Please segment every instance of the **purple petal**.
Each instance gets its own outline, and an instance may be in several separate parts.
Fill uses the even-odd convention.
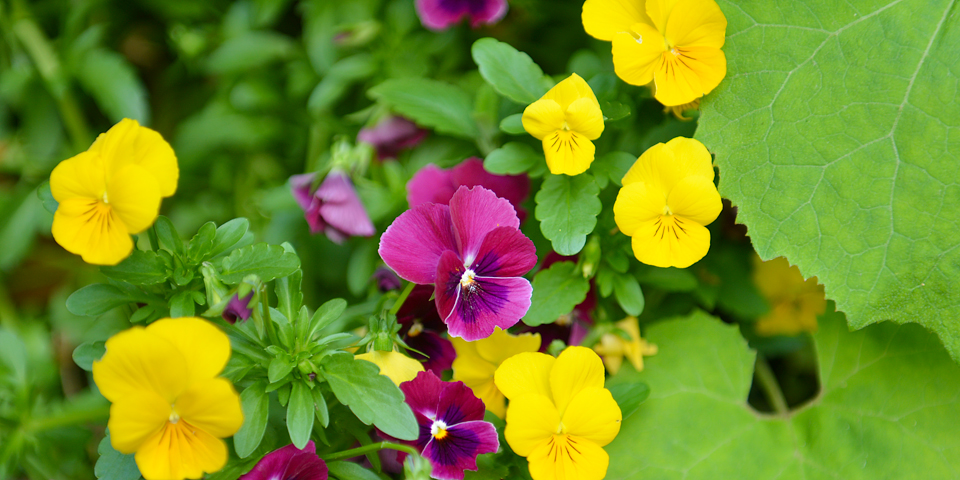
[[[376,147],[379,159],[395,158],[400,151],[414,147],[422,141],[430,132],[419,127],[414,123],[402,117],[394,116],[382,119],[372,128],[365,128],[361,129],[356,139]]]
[[[456,357],[456,352],[450,340],[442,337],[437,333],[429,330],[423,330],[414,334],[408,333],[404,340],[411,348],[423,353],[427,356],[414,352],[409,352],[412,358],[423,361],[423,367],[439,376],[443,375],[443,372],[452,368],[452,364]],[[436,312],[436,308],[433,302],[430,302],[430,308]]]
[[[496,23],[504,17],[508,10],[508,5],[507,0],[466,0],[470,5],[470,10],[472,18],[471,23],[471,28],[477,28],[482,24],[492,25]]]
[[[338,236],[371,236],[376,232],[349,178],[340,172],[332,171],[324,180],[313,196],[321,201],[320,214],[323,219],[328,225],[336,230],[336,238],[330,238],[335,241],[343,239]]]
[[[293,196],[302,209],[306,211],[310,208],[313,198],[311,191],[312,184],[316,176],[316,173],[306,173],[308,174],[295,175],[289,178],[290,187]]]
[[[478,455],[495,452],[500,448],[496,430],[491,423],[482,421],[472,421],[450,426],[447,430],[447,436],[442,439],[432,439],[421,454],[430,461],[433,468],[431,477],[442,480],[463,480],[465,470],[477,471],[476,459]]]
[[[497,197],[495,193],[482,187],[475,187],[471,189],[460,187],[452,197],[450,203],[450,214],[458,247],[465,264],[472,264],[483,240],[487,233],[496,228],[504,226],[518,229],[520,223],[515,211],[509,201]]]
[[[532,287],[527,280],[519,277],[475,277],[474,282],[468,286],[461,286],[461,279],[465,270],[459,258],[451,251],[443,255],[438,266],[435,290],[435,298],[438,310],[448,327],[448,334],[469,341],[474,341],[488,337],[498,326],[505,330],[516,324],[529,309]]]
[[[416,173],[406,185],[408,202],[411,208],[426,203],[448,204],[458,185],[454,183],[451,171],[441,169],[433,164],[429,164]]]
[[[425,204],[404,212],[389,226],[381,238],[378,252],[385,263],[402,278],[418,284],[430,284],[434,282],[440,257],[446,251],[457,250],[450,213],[450,208],[445,205]]]
[[[471,187],[481,186],[491,190],[499,197],[507,199],[519,212],[520,206],[526,199],[529,193],[529,180],[526,174],[518,175],[498,175],[490,173],[483,168],[483,161],[475,157],[471,157],[449,171],[455,185]]]
[[[414,379],[400,384],[399,387],[405,396],[405,401],[416,414],[420,414],[432,418],[436,418],[437,408],[440,401],[440,396],[444,388],[443,382],[436,375],[431,372],[424,371],[418,373]]]
[[[318,457],[315,453],[307,453],[294,456],[290,461],[285,472],[278,480],[328,480],[328,469],[324,461]]]
[[[440,396],[437,408],[437,419],[448,425],[453,425],[471,421],[483,420],[486,405],[462,382],[444,382],[444,388]]]
[[[315,455],[315,444],[310,440],[303,449],[298,449],[293,445],[287,445],[264,456],[250,472],[242,476],[240,480],[326,480],[328,476],[328,471],[324,461]]]
[[[393,271],[386,267],[380,267],[377,268],[371,278],[376,282],[378,290],[383,293],[393,290],[399,289],[402,285],[402,281]]]
[[[439,332],[446,329],[437,311],[436,304],[431,300],[434,293],[434,286],[422,284],[415,286],[400,309],[397,313],[397,319],[400,324],[404,325],[404,329],[400,333],[407,334],[415,321],[419,321],[424,329]]]
[[[418,14],[425,27],[434,30],[443,30],[459,22],[465,17],[470,17],[472,28],[476,28],[482,24],[492,24],[497,22],[506,14],[508,6],[506,0],[417,0],[416,5]]]
[[[238,320],[244,321],[249,319],[252,315],[252,311],[248,306],[253,294],[252,292],[241,299],[235,294],[230,300],[222,313],[222,318],[229,323],[233,324]]]
[[[524,275],[536,265],[537,259],[535,245],[521,231],[511,227],[499,227],[490,231],[483,240],[475,260],[471,266],[478,276],[491,277],[516,277]]]

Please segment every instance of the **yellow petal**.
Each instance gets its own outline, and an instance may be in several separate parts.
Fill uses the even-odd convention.
[[[669,267],[686,268],[703,258],[708,253],[710,242],[710,234],[707,228],[694,221],[677,216],[663,216],[654,221],[644,223],[632,234],[632,248],[637,259],[643,263],[664,268]]]
[[[504,434],[506,440],[515,453],[522,456],[527,456],[536,448],[548,440],[557,432],[560,426],[561,416],[549,398],[535,394],[528,394],[512,399],[507,410],[506,426]]]
[[[556,101],[543,98],[527,106],[523,113],[521,120],[525,130],[531,135],[539,140],[543,139],[554,132],[563,128],[564,121],[564,111]]]
[[[129,233],[136,234],[148,228],[155,220],[159,212],[161,197],[158,185],[156,181],[149,171],[137,165],[128,165],[115,173],[111,178],[107,186],[107,198],[112,209],[126,226]]]
[[[702,225],[708,225],[716,219],[722,210],[722,200],[712,180],[697,175],[684,178],[670,192],[667,198],[667,205],[673,214],[689,219]]]
[[[600,357],[591,349],[579,346],[567,347],[558,357],[550,373],[550,384],[554,402],[558,410],[563,413],[573,398],[583,389],[592,387],[603,388],[604,384],[604,368]]]
[[[176,424],[168,423],[165,429],[144,443],[136,453],[135,460],[140,471],[145,480],[167,480],[198,479],[205,473],[215,472],[223,468],[227,459],[227,451],[225,443],[212,435],[181,420]]]
[[[172,148],[157,131],[141,126],[136,120],[124,119],[99,136],[89,150],[97,152],[102,156],[108,172],[114,174],[131,163],[143,167],[153,175],[157,182],[163,197],[169,197],[176,192],[179,171],[176,157]]]
[[[175,409],[180,418],[197,428],[201,429],[214,436],[220,438],[231,436],[237,432],[243,423],[243,417],[239,397],[231,383],[223,378],[215,378],[193,383],[177,398]]]
[[[604,388],[584,388],[572,400],[563,415],[562,420],[565,432],[576,437],[588,440],[602,447],[610,443],[619,433],[622,417],[621,410],[609,391]]]
[[[646,3],[646,12],[654,25],[661,31],[664,31],[669,18],[679,0],[648,0]],[[678,14],[686,14],[691,13],[683,10],[678,10]]]
[[[591,140],[599,138],[604,129],[604,119],[603,114],[598,102],[594,99],[590,98],[580,98],[571,103],[566,111],[566,117],[569,128]]]
[[[542,444],[528,456],[529,470],[533,480],[600,480],[605,477],[609,463],[609,455],[599,446],[588,440],[566,435],[555,435],[551,440]]]
[[[168,421],[172,411],[170,403],[152,391],[144,390],[135,392],[114,401],[110,408],[110,414],[108,425],[110,431],[111,445],[118,451],[125,454],[135,453],[145,441],[160,432]]]
[[[600,340],[593,348],[596,353],[602,357],[606,370],[612,375],[616,375],[622,365],[625,352],[623,339],[613,333],[607,333],[602,336]]]
[[[665,194],[656,184],[650,185],[644,182],[635,182],[626,184],[620,190],[614,205],[615,222],[622,233],[631,237],[642,224],[654,220],[664,213],[664,208],[667,204]]]
[[[712,181],[714,177],[711,154],[698,140],[682,137],[677,137],[664,144],[657,144],[645,151],[628,171],[622,181],[624,186],[641,181],[646,183],[650,187],[656,185],[665,193],[669,193],[680,180],[691,175],[698,175],[706,177]]]
[[[580,76],[575,73],[560,82],[547,92],[542,98],[553,100],[559,104],[561,110],[566,111],[571,104],[577,100],[583,98],[589,99],[598,104],[596,97],[588,83]]]
[[[538,394],[552,399],[550,384],[550,373],[556,359],[549,355],[536,352],[529,352],[516,355],[506,360],[500,365],[495,374],[495,381],[498,388],[506,397],[511,400],[525,394]]]
[[[491,376],[490,380],[476,386],[466,385],[472,389],[474,393],[485,405],[485,409],[491,412],[499,418],[504,419],[506,411],[506,397],[500,392]],[[453,380],[457,381],[455,377]]]
[[[125,225],[109,206],[98,200],[75,197],[60,203],[54,217],[52,231],[54,238],[63,248],[72,253],[81,255],[85,262],[98,265],[115,265],[128,256],[132,250],[133,244]]]
[[[498,365],[508,358],[520,353],[527,352],[535,352],[539,350],[541,343],[540,335],[528,333],[517,335],[512,335],[496,326],[494,331],[489,337],[472,343],[476,343],[476,350],[479,356],[491,364]]]
[[[397,385],[412,380],[416,377],[418,372],[424,371],[422,363],[403,354],[395,351],[381,351],[375,350],[364,354],[356,355],[357,359],[368,361],[377,365],[380,367],[380,374],[388,377]]]
[[[473,389],[475,385],[480,385],[492,379],[497,368],[497,365],[480,356],[478,352],[478,345],[480,341],[470,342],[464,340],[460,338],[455,337],[450,339],[453,344],[457,355],[452,365],[454,381],[462,381]],[[496,329],[493,335],[498,335]]]
[[[693,101],[712,91],[726,75],[726,60],[722,50],[710,47],[676,47],[671,52],[662,56],[664,60],[654,72],[654,79],[656,86],[654,95],[656,99],[666,106],[673,106],[682,105]]]
[[[547,165],[551,173],[556,175],[563,174],[574,176],[586,171],[595,158],[595,146],[590,140],[574,131],[558,130],[542,140]]]
[[[613,59],[615,72],[619,78],[632,85],[642,86],[648,84],[654,80],[654,73],[661,63],[663,55],[666,50],[663,37],[656,29],[647,24],[635,24],[629,32],[619,33],[614,36],[612,46]]]
[[[645,11],[646,0],[588,0],[583,4],[582,17],[582,22],[587,33],[595,38],[610,42],[617,33],[628,31],[634,23],[652,23]]]
[[[50,174],[50,187],[53,196],[59,203],[74,198],[100,199],[105,191],[105,170],[99,155],[88,151],[79,154],[58,164]]]
[[[630,340],[625,340],[617,335],[613,335],[623,344],[623,356],[627,358],[637,371],[643,371],[643,361],[644,347],[645,343],[641,337],[637,318],[630,316],[614,324],[630,336]],[[611,371],[611,375],[616,373]]]
[[[186,360],[188,367],[188,385],[204,380],[216,377],[222,371],[230,357],[231,351],[229,339],[220,329],[210,322],[196,317],[182,317],[161,319],[147,327],[148,332],[166,340],[175,346]]]
[[[666,22],[665,29],[665,37],[670,44],[683,48],[696,47],[710,47],[716,49],[722,48],[725,40],[726,18],[714,0],[677,0],[674,8],[677,13],[682,12],[683,14],[670,15]]]
[[[116,334],[105,343],[106,352],[101,359],[93,362],[93,378],[102,395],[113,402],[147,392],[155,393],[165,400],[168,404],[172,404],[187,386],[188,369],[186,360],[174,344],[140,327],[135,327]]]

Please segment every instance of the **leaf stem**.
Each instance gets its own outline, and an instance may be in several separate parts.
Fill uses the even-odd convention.
[[[764,355],[758,354],[755,367],[755,374],[761,388],[776,413],[782,415],[788,414],[789,409],[787,403],[777,380]]]
[[[389,311],[390,314],[396,315],[397,313],[412,291],[416,284],[412,282],[409,282]]]
[[[360,456],[369,453],[385,449],[391,449],[405,452],[412,455],[419,455],[419,452],[414,448],[410,446],[388,442],[384,441],[363,446],[356,448],[334,453],[326,456],[323,458],[325,462],[330,462]]]

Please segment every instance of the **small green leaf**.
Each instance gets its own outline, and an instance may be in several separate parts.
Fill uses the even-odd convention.
[[[364,468],[358,464],[345,461],[335,461],[327,464],[329,474],[334,476],[338,480],[381,480],[381,478],[373,472]]]
[[[613,287],[616,298],[619,304],[628,315],[638,316],[643,311],[645,300],[640,286],[637,280],[634,276],[627,274],[620,274],[613,277]]]
[[[477,64],[481,75],[497,92],[518,103],[525,105],[537,101],[548,89],[544,80],[544,74],[538,65],[534,63],[528,55],[517,50],[508,44],[496,40],[492,38],[483,38],[476,41],[473,45],[471,51],[474,60]]]
[[[637,160],[638,156],[624,152],[611,152],[596,158],[591,165],[589,170],[594,176],[601,189],[605,188],[611,182],[618,186],[622,186],[622,179]]]
[[[271,383],[276,383],[282,380],[290,374],[296,365],[288,353],[284,352],[281,352],[271,360],[268,369],[268,378]]]
[[[175,255],[183,257],[184,249],[183,242],[172,222],[166,217],[161,215],[157,217],[154,227],[160,243],[160,247]]]
[[[319,387],[311,389],[311,392],[313,396],[316,416],[321,425],[326,428],[329,424],[329,415],[327,403]]]
[[[242,239],[249,229],[249,221],[245,218],[236,218],[225,223],[217,228],[213,243],[209,253],[210,257],[215,257],[229,251]]]
[[[537,206],[534,215],[541,223],[541,230],[545,237],[551,241],[555,251],[562,255],[573,255],[579,252],[585,244],[587,235],[593,231],[596,224],[596,217],[602,209],[602,205],[598,197],[600,189],[590,174],[582,174],[574,177],[563,175],[551,175],[547,177],[535,198]]]
[[[105,284],[92,284],[84,287],[76,291],[68,297],[66,304],[67,310],[75,315],[86,316],[97,316],[119,306],[135,301],[135,300],[113,285]]]
[[[169,276],[166,264],[156,252],[135,250],[131,255],[115,266],[105,266],[100,268],[101,272],[108,277],[137,285],[154,285],[166,281]]]
[[[324,357],[323,374],[338,400],[349,407],[361,422],[368,425],[372,424],[388,435],[403,440],[415,440],[418,436],[418,427],[412,411],[404,401],[404,395],[388,377],[380,375],[378,367],[371,362],[354,359],[352,355],[340,354]]]
[[[228,39],[211,54],[207,61],[207,69],[210,73],[219,74],[237,73],[261,67],[286,58],[296,51],[296,46],[292,38],[274,32],[258,30],[250,30],[238,36]]]
[[[245,458],[252,454],[260,444],[265,432],[269,417],[269,395],[264,392],[265,382],[259,381],[249,386],[240,394],[240,398],[244,420],[242,427],[233,437],[234,445],[237,455],[241,458]]]
[[[524,173],[533,170],[537,167],[544,164],[545,160],[541,152],[536,151],[527,144],[516,142],[509,142],[503,146],[489,153],[484,160],[484,168],[489,172],[500,175],[514,175]]]
[[[371,89],[369,93],[372,97],[388,105],[396,111],[423,126],[433,128],[438,132],[470,139],[477,138],[479,131],[477,125],[472,116],[473,108],[472,97],[458,87],[438,81],[419,78],[401,78],[388,80]]]
[[[260,243],[236,249],[223,261],[220,279],[227,284],[239,284],[245,276],[253,274],[259,276],[262,282],[268,282],[277,278],[288,276],[300,268],[300,260],[296,254],[287,252],[282,246]]]
[[[291,274],[277,280],[276,285],[276,293],[278,301],[278,305],[277,309],[292,322],[298,318],[298,313],[301,308],[303,301],[303,294],[301,288],[302,276],[302,272],[299,268]],[[285,242],[281,245],[286,252],[296,255],[295,251],[289,243]]]
[[[531,307],[523,318],[524,323],[531,326],[536,326],[556,321],[562,315],[570,313],[576,305],[584,301],[590,287],[589,283],[576,269],[576,265],[572,262],[559,262],[552,265],[548,269],[540,271],[533,279],[533,294],[531,300]]]
[[[195,304],[193,295],[193,291],[181,291],[175,295],[170,301],[170,315],[172,318],[187,317],[195,316]]]
[[[607,387],[611,393],[621,410],[622,418],[625,419],[637,411],[639,407],[650,395],[650,387],[645,383],[638,381],[636,382],[629,382],[613,384]]]
[[[525,128],[523,127],[522,120],[522,114],[517,113],[504,118],[500,123],[499,127],[501,131],[513,135],[521,135],[526,134]]]
[[[310,388],[304,383],[300,381],[295,381],[292,385],[292,390],[287,409],[287,428],[292,442],[298,449],[302,449],[306,445],[310,438],[314,423],[314,408],[313,397],[310,392]]]
[[[348,305],[346,301],[338,298],[327,301],[315,312],[310,321],[310,329],[306,333],[303,338],[309,341],[318,332],[339,318]]]
[[[124,455],[115,450],[111,444],[109,432],[107,432],[107,436],[102,439],[98,447],[99,458],[97,460],[94,471],[97,478],[108,480],[137,480],[141,478],[140,472],[136,464],[133,454]]]
[[[75,363],[81,368],[86,371],[92,371],[92,363],[100,359],[105,352],[105,342],[101,341],[89,341],[81,344],[74,349],[72,356]]]
[[[203,258],[208,254],[213,246],[217,228],[215,222],[207,222],[199,229],[197,234],[190,240],[187,250],[187,256],[191,261],[196,262]]]
[[[45,210],[52,214],[55,213],[58,208],[58,203],[53,197],[49,182],[48,180],[41,183],[37,189],[38,198],[40,199]]]
[[[631,109],[628,105],[615,101],[604,100],[599,102],[600,104],[603,115],[606,122],[613,122],[628,117],[631,113]]]

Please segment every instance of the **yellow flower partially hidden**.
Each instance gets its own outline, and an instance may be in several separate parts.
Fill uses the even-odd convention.
[[[700,142],[693,139],[678,137],[665,144],[658,144],[645,151],[623,178],[621,188],[614,206],[615,220],[621,232],[632,237],[632,247],[637,260],[653,266],[686,268],[703,258],[709,250],[710,234],[705,226],[716,219],[722,208],[721,198],[713,182],[714,173],[710,154]]]
[[[542,98],[528,106],[523,112],[522,123],[527,132],[542,142],[548,168],[552,174],[578,175],[586,171],[595,158],[595,147],[592,141],[600,137],[604,129],[603,115],[596,96],[586,81],[575,73],[548,91]]]
[[[124,119],[98,138],[88,150],[62,162],[51,172],[50,183],[52,195],[59,203],[52,226],[53,237],[66,251],[81,255],[85,262],[100,265],[116,265],[130,254],[133,248],[131,236],[148,228],[158,216],[161,198],[173,195],[176,190],[179,173],[176,156],[168,143],[155,131],[141,126],[134,120]]]
[[[223,468],[228,458],[227,446],[221,438],[233,436],[244,422],[239,397],[230,382],[218,376],[226,365],[231,353],[229,338],[212,324],[199,318],[184,317],[173,319],[161,319],[146,327],[134,327],[113,336],[106,343],[106,351],[101,360],[93,362],[93,378],[103,396],[112,402],[108,424],[112,446],[121,453],[134,455],[138,467],[145,480],[167,480],[196,479]]]
[[[826,300],[823,286],[818,284],[817,276],[804,280],[798,267],[790,265],[785,257],[778,257],[766,262],[760,260],[759,256],[754,256],[753,280],[762,295],[767,299],[772,309],[755,323],[755,331],[762,336],[783,335],[796,335],[803,332],[815,332],[818,326],[817,317],[826,311]]]
[[[621,410],[608,390],[604,388],[604,367],[596,353],[585,347],[568,347],[557,358],[541,353],[523,353],[507,359],[496,371],[496,385],[510,401],[506,417],[505,439],[516,453],[527,458],[532,480],[600,480],[604,478],[609,464],[609,455],[602,449],[618,435],[622,418]]]
[[[598,344],[593,347],[594,351],[602,357],[607,370],[613,375],[618,372],[625,357],[631,363],[638,372],[644,370],[643,357],[655,355],[658,350],[657,346],[648,342],[641,337],[637,318],[630,316],[614,325],[631,336],[629,341],[614,333],[607,333],[602,336]]]
[[[626,82],[635,85],[655,84],[655,98],[666,106],[675,106],[689,103],[713,90],[726,75],[726,60],[721,48],[725,42],[726,18],[714,0],[586,0],[582,12],[582,22],[587,33],[598,39],[612,42],[613,60],[616,74]]]
[[[370,352],[358,355],[355,358],[371,362],[377,365],[380,369],[380,374],[389,377],[398,387],[401,383],[415,379],[418,372],[424,371],[422,363],[399,352],[395,351],[383,351],[375,350]]]
[[[460,338],[450,338],[457,354],[452,366],[453,370],[452,381],[461,381],[473,390],[474,394],[484,402],[485,408],[500,418],[504,418],[506,411],[506,402],[504,396],[497,387],[494,380],[494,374],[503,361],[520,353],[538,351],[541,345],[541,338],[539,334],[527,334],[512,335],[496,327],[493,333],[487,338],[472,342],[466,341]]]

